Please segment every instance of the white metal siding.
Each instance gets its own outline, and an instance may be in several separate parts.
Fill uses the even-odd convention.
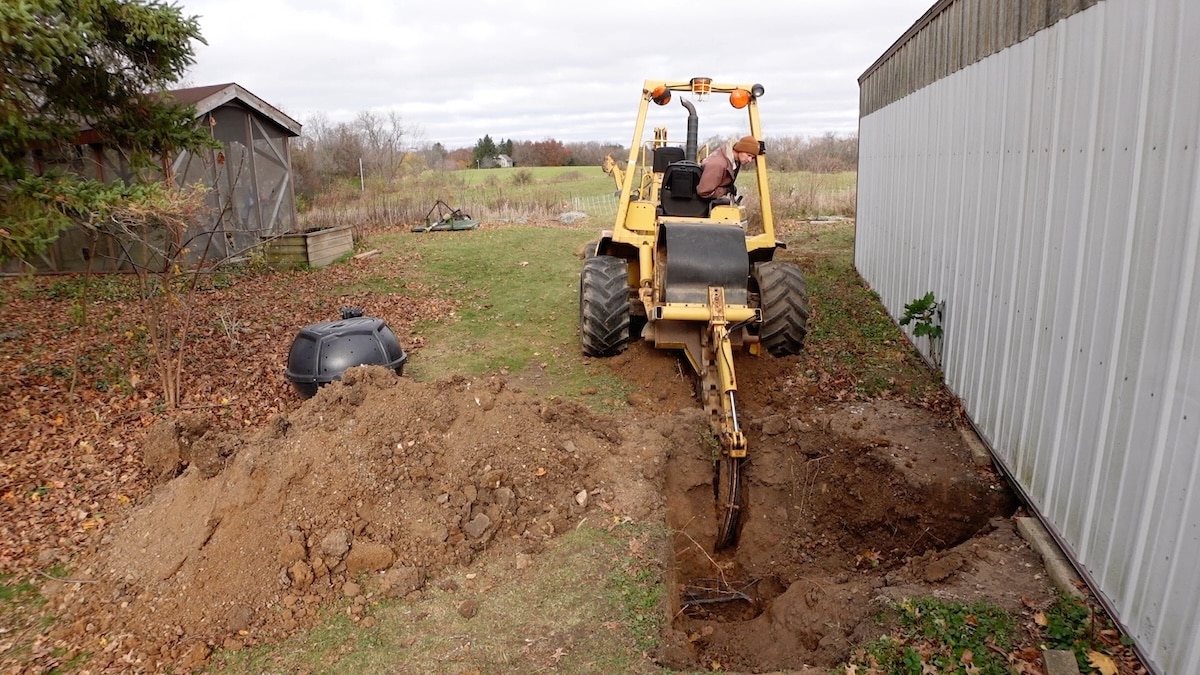
[[[942,360],[946,379],[993,450],[1087,574],[1159,673],[1200,673],[1200,586],[1194,571],[1200,552],[1200,276],[1196,269],[1200,256],[1200,3],[1195,0],[1105,0],[861,119],[856,266],[893,315],[930,290],[944,303]]]

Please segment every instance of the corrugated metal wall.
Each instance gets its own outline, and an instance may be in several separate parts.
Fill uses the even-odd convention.
[[[861,117],[856,266],[893,315],[930,290],[944,302],[942,359],[947,383],[959,395],[978,430],[1132,636],[1150,665],[1161,673],[1200,674],[1200,587],[1194,571],[1200,556],[1200,179],[1200,3],[1195,0],[1100,0],[1003,49],[884,104]],[[872,78],[885,74],[875,66],[863,77],[864,102]]]

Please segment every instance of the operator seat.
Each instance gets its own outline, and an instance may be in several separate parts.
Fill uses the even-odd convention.
[[[670,163],[665,170],[661,186],[659,211],[660,215],[668,216],[704,218],[709,215],[711,200],[698,195],[697,190],[702,174],[701,166],[694,161],[683,160]]]

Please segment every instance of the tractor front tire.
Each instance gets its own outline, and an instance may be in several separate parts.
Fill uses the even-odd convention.
[[[810,308],[806,283],[802,271],[794,263],[778,261],[767,261],[755,265],[753,275],[758,288],[763,319],[759,333],[761,343],[773,357],[781,357],[799,354],[802,350],[807,331]]]
[[[630,306],[628,286],[628,267],[625,260],[611,256],[599,255],[584,259],[580,283],[580,335],[582,350],[585,355],[599,357],[613,356],[624,351],[627,347],[630,333]]]

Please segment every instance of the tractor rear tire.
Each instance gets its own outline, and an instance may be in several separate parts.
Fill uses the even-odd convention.
[[[794,263],[778,261],[767,261],[755,265],[753,275],[758,288],[763,319],[759,332],[761,343],[773,357],[781,357],[799,354],[802,350],[807,331],[810,308],[806,283],[802,271]]]
[[[583,353],[589,356],[603,357],[616,355],[624,351],[628,345],[630,330],[630,306],[628,284],[628,267],[625,260],[611,256],[600,255],[584,259],[580,283],[580,336]]]

